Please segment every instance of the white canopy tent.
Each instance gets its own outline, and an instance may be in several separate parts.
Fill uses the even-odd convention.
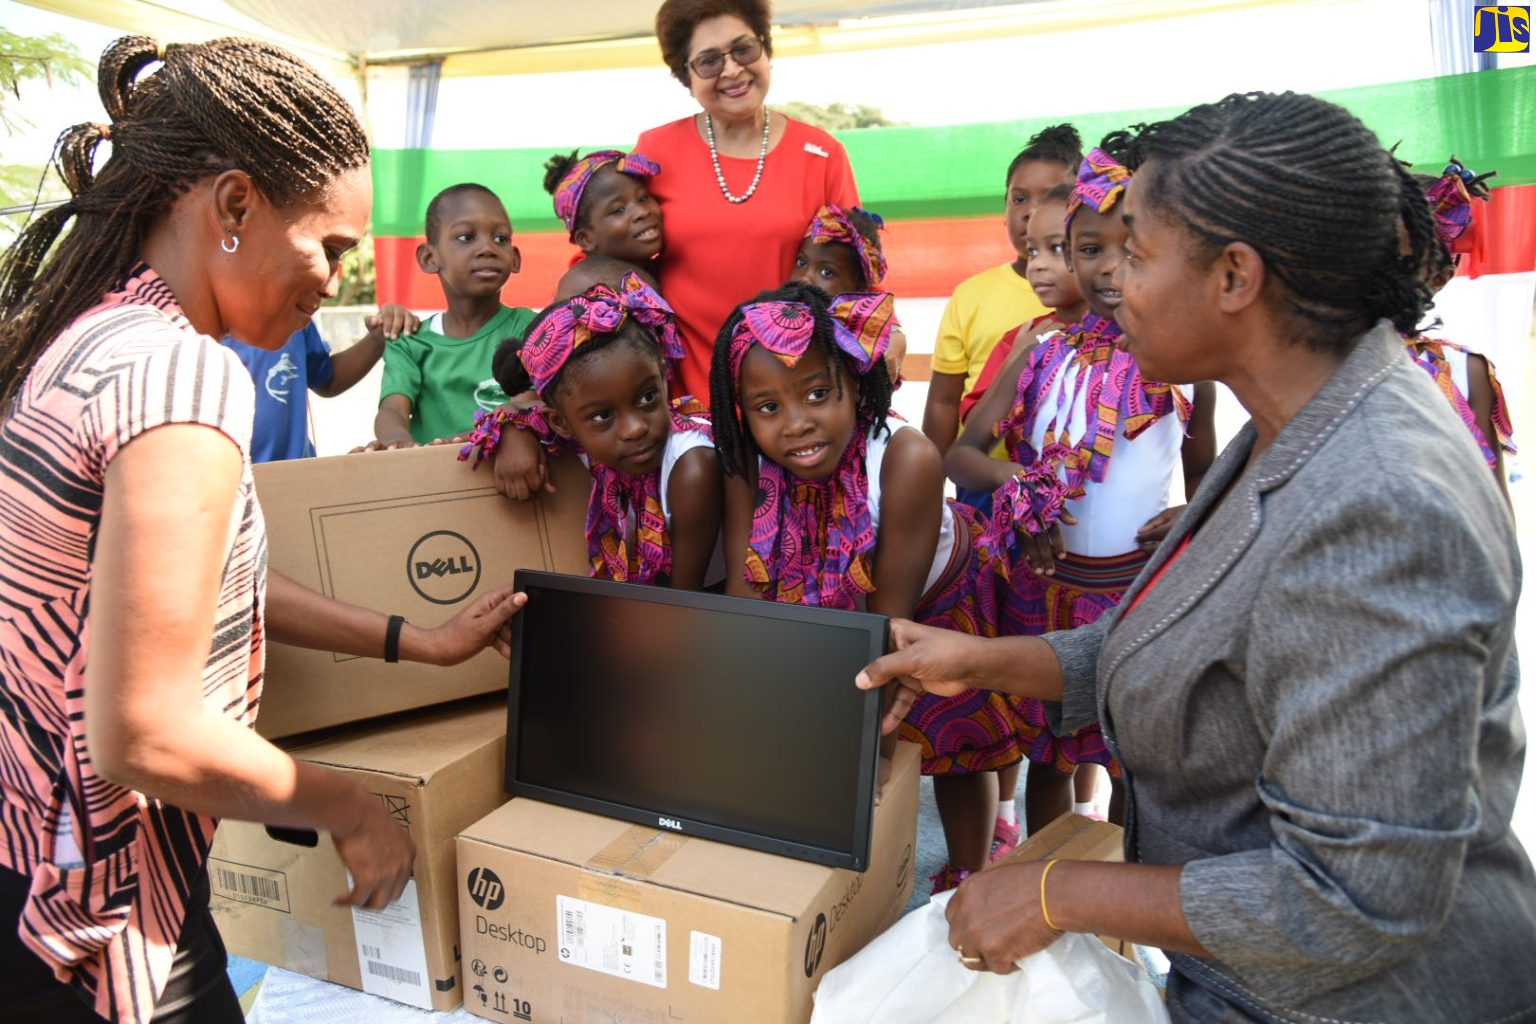
[[[588,0],[562,5],[539,0],[350,0],[200,0],[196,4],[137,0],[20,0],[24,3],[81,19],[167,39],[202,39],[234,33],[268,38],[330,65],[333,73],[359,72],[378,65],[440,63],[442,75],[503,75],[655,65],[658,55],[652,29],[657,4],[624,0]],[[990,38],[1287,4],[1297,0],[1109,0],[1092,4],[1053,0],[779,0],[773,4],[776,54],[790,56]]]

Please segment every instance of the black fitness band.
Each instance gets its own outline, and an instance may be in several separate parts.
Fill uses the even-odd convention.
[[[389,616],[386,632],[384,647],[384,662],[389,663],[397,663],[399,659],[399,644],[402,627],[407,621],[404,616],[396,614]]]

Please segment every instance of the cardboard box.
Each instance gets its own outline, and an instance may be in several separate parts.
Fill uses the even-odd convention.
[[[416,849],[414,876],[402,900],[379,912],[332,906],[332,900],[348,891],[347,875],[329,834],[273,829],[247,822],[224,821],[217,830],[208,865],[213,915],[231,953],[429,1009],[452,1010],[464,997],[457,951],[458,931],[454,837],[464,828],[509,799],[503,790],[506,719],[505,699],[482,699],[349,729],[292,749],[294,757],[333,768],[362,782],[412,834]]]
[[[339,600],[406,617],[411,623],[431,627],[449,619],[474,597],[511,580],[519,566],[584,575],[588,572],[584,525],[589,487],[586,471],[575,458],[550,460],[557,493],[526,502],[509,501],[495,490],[490,465],[473,472],[456,458],[458,445],[440,446],[256,465],[253,472],[267,527],[271,568]],[[280,737],[505,689],[508,675],[506,660],[490,650],[452,669],[313,651],[274,643],[268,646],[265,687],[256,729],[267,737]]]
[[[812,994],[824,972],[849,957],[898,918],[912,890],[919,757],[916,747],[902,743],[874,819],[870,869],[861,875],[519,798],[466,829],[458,841],[460,917],[468,1011],[494,1021],[653,1024],[780,1024],[809,1020]]]
[[[1124,830],[1120,826],[1069,812],[1058,818],[1037,833],[1026,838],[1008,855],[989,865],[989,869],[998,865],[1022,861],[1056,859],[1119,862],[1124,860]],[[1105,945],[1134,962],[1138,962],[1130,942],[1112,936],[1099,936]]]

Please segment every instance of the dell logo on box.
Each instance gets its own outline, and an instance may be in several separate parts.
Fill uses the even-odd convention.
[[[474,592],[480,580],[481,562],[476,549],[468,539],[456,532],[442,530],[431,532],[419,538],[411,548],[406,561],[407,577],[413,589],[426,600],[435,604],[452,605],[462,601]]]
[[[658,822],[659,826],[665,828],[676,831],[682,831],[682,826],[679,820],[666,817],[659,817]]]
[[[478,867],[470,872],[467,879],[467,887],[472,900],[479,906],[489,911],[497,910],[504,902],[505,890],[498,876],[488,868]]]

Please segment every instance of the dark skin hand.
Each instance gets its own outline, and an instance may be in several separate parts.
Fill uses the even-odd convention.
[[[1139,549],[1148,552],[1154,551],[1168,534],[1174,524],[1187,506],[1181,505],[1164,510],[1149,520],[1138,529],[1135,540]]]

